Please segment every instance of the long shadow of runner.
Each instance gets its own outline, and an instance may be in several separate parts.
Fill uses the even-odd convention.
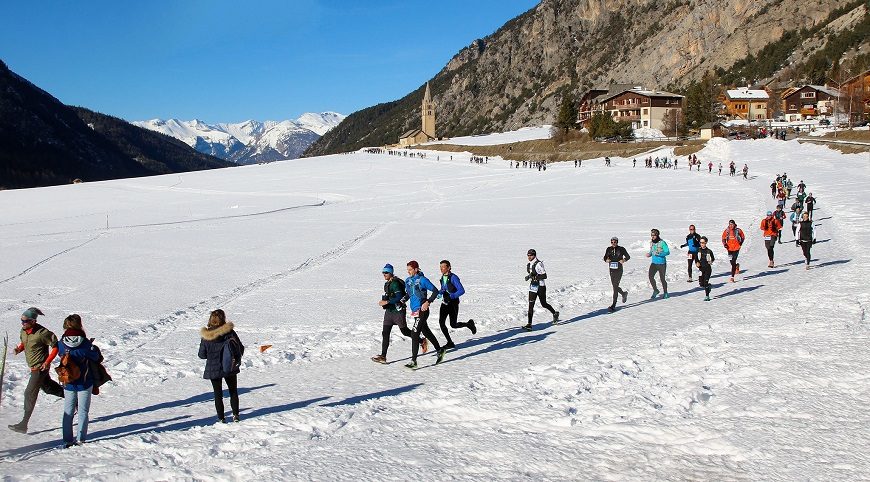
[[[847,259],[845,260],[841,260],[829,261],[812,266],[814,268],[813,269],[834,265],[844,264],[851,261],[851,259]]]
[[[456,358],[449,358],[440,364],[443,365],[450,362],[454,362],[483,354],[496,351],[539,342],[543,340],[550,335],[554,333],[553,330],[532,335],[503,340],[499,342],[491,344],[479,350],[465,354]],[[436,365],[430,365],[419,368],[422,369],[430,368]]]
[[[772,275],[780,274],[788,271],[788,269],[780,269],[774,270],[765,271],[758,273],[754,275],[744,277],[743,280],[750,280]]]
[[[413,390],[423,385],[422,383],[414,383],[401,387],[397,387],[367,394],[349,397],[343,400],[321,405],[324,407],[334,407],[346,405],[352,405],[357,404],[363,401],[386,397],[399,395]]]
[[[485,344],[491,344],[514,336],[525,331],[518,327],[506,328],[485,337],[470,339],[457,345],[458,349],[466,349]],[[420,355],[420,357],[427,356],[437,356],[437,352],[433,350],[424,355]],[[396,360],[390,363],[396,363],[402,361],[410,360],[410,356],[405,358]]]
[[[762,287],[766,285],[755,285],[757,286],[739,288],[723,294],[717,295],[713,298],[717,299],[753,291]]]

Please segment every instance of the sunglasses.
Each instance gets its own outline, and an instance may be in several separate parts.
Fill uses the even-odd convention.
[[[22,324],[27,323],[33,323],[37,321],[34,319],[22,319],[21,322]]]

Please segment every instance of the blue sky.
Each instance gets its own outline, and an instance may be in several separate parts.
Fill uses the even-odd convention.
[[[248,119],[275,120],[294,118],[303,112],[336,111],[346,114],[377,103],[398,99],[436,74],[456,52],[476,39],[490,34],[510,19],[535,6],[539,0],[302,0],[237,2],[229,1],[12,1],[4,2],[0,19],[0,58],[14,71],[69,105],[79,105],[129,120],[160,118],[202,119],[208,122],[237,122]],[[426,18],[412,19],[415,11],[429,11]]]

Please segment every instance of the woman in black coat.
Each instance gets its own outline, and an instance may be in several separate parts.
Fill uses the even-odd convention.
[[[234,422],[239,422],[239,404],[237,384],[237,375],[240,371],[239,367],[241,358],[244,352],[244,347],[234,329],[233,323],[226,321],[224,310],[219,309],[211,312],[208,325],[201,329],[201,342],[198,357],[206,360],[203,378],[211,380],[215,398],[215,406],[219,422],[225,423],[224,407],[222,389],[222,380],[226,380],[227,385],[230,395],[230,400]]]
[[[809,269],[811,257],[811,248],[815,241],[815,236],[813,226],[813,221],[809,219],[809,212],[802,212],[799,224],[796,244],[801,247],[806,261],[806,269]]]

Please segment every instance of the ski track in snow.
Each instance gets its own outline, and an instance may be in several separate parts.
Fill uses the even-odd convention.
[[[394,329],[387,367],[366,361],[379,342],[380,321],[312,336],[312,348],[338,351],[338,356],[302,363],[286,349],[257,354],[251,343],[240,380],[243,423],[215,426],[207,381],[162,376],[158,364],[201,369],[192,347],[172,343],[183,322],[201,320],[209,309],[258,295],[296,274],[332,263],[385,227],[383,223],[295,267],[252,281],[173,313],[141,330],[124,333],[108,351],[145,354],[139,363],[117,364],[112,373],[126,379],[108,387],[92,406],[89,445],[55,452],[61,403],[40,398],[31,437],[8,436],[0,444],[0,468],[12,478],[56,479],[72,472],[93,480],[209,479],[406,480],[429,476],[437,479],[638,480],[857,480],[870,468],[864,452],[870,441],[868,349],[866,246],[870,243],[866,202],[867,165],[821,147],[769,141],[710,142],[698,155],[703,161],[749,163],[754,179],[630,168],[630,159],[614,158],[614,168],[557,166],[545,173],[505,172],[507,166],[415,161],[431,169],[453,169],[445,179],[419,177],[421,190],[413,193],[379,184],[368,186],[342,206],[351,219],[395,219],[384,254],[394,260],[450,245],[467,289],[459,319],[475,318],[480,330],[474,337],[460,329],[452,334],[458,345],[436,369],[431,352],[421,357],[421,370],[401,369],[411,344]],[[819,199],[813,269],[805,270],[794,242],[777,246],[777,267],[769,270],[757,225],[771,204],[767,181],[786,168],[793,179],[805,179]],[[526,292],[516,275],[525,260],[499,260],[501,246],[519,235],[521,247],[538,246],[550,274],[549,302],[562,312],[562,323],[552,326],[547,312],[537,306],[534,332],[524,332]],[[715,250],[712,302],[704,303],[697,283],[686,284],[682,233],[689,221],[698,225]],[[613,315],[604,312],[612,291],[599,255],[611,233],[596,232],[603,226],[617,233],[632,257],[622,278],[630,299]],[[645,252],[649,225],[661,226],[671,249],[668,300],[649,300]],[[728,263],[718,239],[727,217],[733,217],[749,236],[740,256],[743,273],[734,284],[726,283]],[[23,380],[18,372],[4,386],[4,424],[19,414]],[[616,192],[636,204],[618,203],[615,215],[594,202]],[[660,199],[687,200],[673,212],[657,211]],[[567,226],[553,233],[527,228],[557,224],[574,215]],[[424,239],[402,234],[416,226],[433,226]],[[572,193],[566,179],[597,179]],[[379,290],[378,279],[364,278],[370,297]],[[506,222],[505,212],[515,212],[529,223]],[[518,180],[533,193],[513,196]],[[492,176],[464,176],[482,168],[495,172]],[[628,176],[638,188],[635,192],[617,181]],[[643,221],[630,218],[632,208],[647,214]],[[429,325],[443,342],[434,313]],[[439,235],[440,226],[452,227],[449,237]],[[582,240],[596,237],[588,254]],[[365,156],[392,167],[391,159]],[[432,217],[449,208],[448,220]],[[365,266],[384,263],[375,255]],[[343,266],[342,278],[355,268]],[[570,232],[572,222],[585,226]]]
[[[40,266],[52,260],[68,253],[91,243],[102,237],[106,233],[102,233],[92,238],[91,238],[84,242],[54,254],[34,264],[17,274],[5,279],[0,280],[0,284],[6,283],[21,277]]]

